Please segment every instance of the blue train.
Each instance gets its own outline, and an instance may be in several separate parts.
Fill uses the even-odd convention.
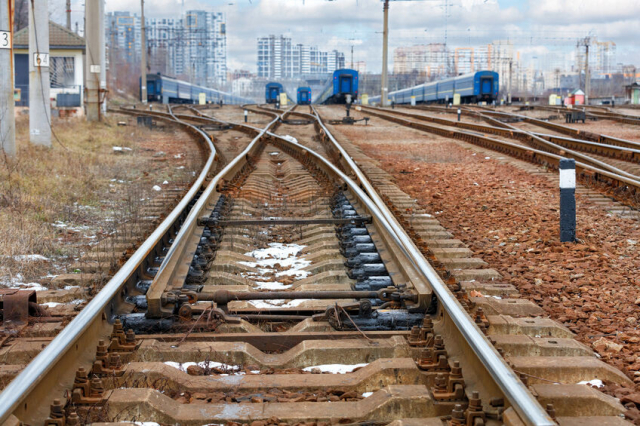
[[[453,101],[454,94],[460,94],[461,103],[471,103],[484,102],[491,103],[498,98],[499,86],[499,77],[498,73],[491,71],[479,71],[435,82],[427,83],[409,88],[389,93],[388,98],[397,104],[407,104],[411,102],[411,97],[415,96],[416,103],[445,103]],[[369,98],[370,102],[380,102],[380,96]]]
[[[297,104],[302,105],[307,105],[311,104],[312,94],[311,88],[309,87],[299,87],[297,90]]]
[[[279,101],[280,94],[284,92],[282,84],[275,82],[270,82],[272,83],[267,83],[265,89],[265,93],[266,103],[275,103]]]
[[[224,104],[236,104],[255,103],[252,99],[236,96],[225,92],[196,85],[157,73],[157,74],[147,74],[147,98],[148,102],[160,102],[164,104],[173,103],[196,104],[200,103],[200,94],[204,94],[206,103],[219,103],[221,99]]]
[[[335,70],[331,80],[327,84],[316,101],[316,103],[337,104],[342,104],[346,103],[347,95],[351,95],[351,101],[354,102],[358,97],[358,73],[356,70],[346,69]]]

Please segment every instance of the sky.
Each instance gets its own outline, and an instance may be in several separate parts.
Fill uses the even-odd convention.
[[[391,0],[390,11],[389,66],[392,67],[393,47],[444,42],[446,33],[448,46],[481,46],[498,39],[511,39],[526,64],[547,61],[562,61],[569,63],[570,53],[574,51],[577,38],[593,35],[601,41],[612,41],[617,44],[617,63],[640,65],[640,0],[412,0],[402,1]],[[257,36],[285,34],[292,37],[293,42],[314,45],[327,50],[337,49],[344,52],[349,65],[351,44],[354,46],[354,61],[366,61],[368,71],[377,72],[381,71],[383,13],[381,0],[145,0],[145,15],[151,17],[179,17],[184,2],[184,10],[194,9],[225,13],[227,17],[228,69],[256,69]],[[140,2],[128,0],[106,0],[106,11],[121,11],[140,12]],[[52,18],[64,23],[64,0],[49,0]],[[72,0],[73,21],[78,20],[82,26],[84,0]]]

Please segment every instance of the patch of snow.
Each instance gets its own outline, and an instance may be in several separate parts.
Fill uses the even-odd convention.
[[[163,185],[165,185],[169,184],[169,182],[165,180],[163,183]]]
[[[586,381],[581,381],[576,384],[587,385],[599,388],[604,387],[602,380],[596,379],[592,379],[594,380]]]
[[[48,302],[40,304],[49,307],[55,307],[61,305],[62,305],[62,303],[54,302]]]
[[[272,308],[288,308],[295,307],[307,301],[312,299],[295,299],[285,303],[285,299],[269,299],[267,300],[260,300],[250,301],[249,303],[253,305],[254,307],[263,309]]]
[[[69,291],[69,290],[78,289],[81,287],[79,286],[66,286],[62,289]]]
[[[489,160],[491,158],[489,157],[485,157],[485,160]]]
[[[256,286],[257,289],[274,290],[283,290],[288,289],[292,287],[292,285],[286,285],[280,282],[274,281],[272,282],[255,282]]]
[[[39,291],[45,291],[50,290],[46,287],[45,287],[38,283],[33,282],[31,283],[27,283],[12,281],[10,285],[9,284],[9,288],[16,289],[32,290]]]
[[[49,259],[41,255],[37,254],[32,254],[28,255],[16,255],[11,257],[13,260],[18,261],[23,261],[27,262],[34,261],[49,261]],[[4,258],[8,258],[11,256],[1,256]]]
[[[186,167],[184,166],[181,166],[177,167],[177,169],[183,169]]]
[[[161,187],[157,185],[154,185],[152,189],[156,191],[161,191]]]
[[[183,157],[183,154],[181,153],[174,155],[174,158],[179,159]]]
[[[364,398],[368,398],[369,396],[373,395],[373,392],[366,392],[362,394],[363,399]]]
[[[132,151],[132,149],[128,147],[124,147],[114,146],[113,149],[113,151]]]
[[[239,263],[249,267],[258,269],[258,274],[254,273],[248,273],[245,276],[256,281],[255,283],[263,288],[269,288],[270,283],[261,283],[258,281],[265,281],[263,276],[270,275],[275,275],[276,277],[287,276],[294,276],[298,279],[307,278],[311,273],[302,269],[311,265],[311,261],[298,256],[305,246],[294,244],[270,243],[268,248],[260,249],[245,253],[245,255],[255,258],[257,262],[244,261]],[[273,289],[279,288],[284,289],[290,287],[277,287],[277,283]],[[280,268],[275,268],[277,263]]]
[[[270,155],[273,156],[279,155],[279,152],[275,151],[273,152],[271,152]]]
[[[193,366],[198,366],[202,368],[218,368],[230,371],[236,371],[240,370],[240,367],[236,365],[225,364],[223,363],[211,361],[195,362],[189,362],[181,363],[168,361],[163,363],[179,370],[186,372],[188,367]]]
[[[286,135],[282,137],[289,141],[297,144],[298,142],[298,140],[296,138],[289,135]]]
[[[343,364],[329,364],[307,367],[302,370],[305,371],[311,371],[315,369],[318,369],[324,373],[339,374],[344,374],[349,373],[358,368],[364,367],[368,365],[368,363],[364,363],[360,364],[347,365]]]

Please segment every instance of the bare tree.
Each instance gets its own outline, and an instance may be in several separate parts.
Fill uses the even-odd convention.
[[[28,5],[29,0],[15,0],[14,21],[14,32],[16,32],[28,26]]]

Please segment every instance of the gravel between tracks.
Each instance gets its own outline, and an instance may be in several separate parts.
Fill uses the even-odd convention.
[[[339,131],[353,141],[367,141],[359,144],[368,155],[378,160],[382,168],[394,175],[400,188],[413,197],[444,226],[504,277],[503,281],[515,285],[523,297],[532,300],[545,309],[549,316],[561,322],[577,334],[578,340],[593,348],[606,362],[622,370],[636,383],[640,383],[640,331],[637,324],[640,319],[640,278],[636,275],[640,262],[640,228],[637,222],[611,215],[586,197],[578,196],[578,244],[560,244],[558,236],[559,210],[559,190],[544,177],[533,175],[496,159],[504,157],[498,154],[475,154],[461,145],[375,119],[370,128],[341,126]],[[623,389],[610,387],[606,390],[626,402],[640,403],[640,389]],[[380,142],[393,140],[394,144]],[[336,110],[325,114],[334,115]]]

